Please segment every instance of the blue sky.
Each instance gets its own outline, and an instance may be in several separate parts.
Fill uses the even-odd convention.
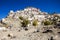
[[[14,10],[14,11],[18,10],[23,9],[29,6],[38,8],[42,11],[51,13],[55,12],[60,13],[60,0],[0,0],[0,19],[1,19],[7,16],[10,10]]]

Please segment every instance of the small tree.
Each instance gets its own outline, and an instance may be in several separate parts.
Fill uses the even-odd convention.
[[[33,22],[33,26],[37,26],[38,24],[38,20],[34,20]]]

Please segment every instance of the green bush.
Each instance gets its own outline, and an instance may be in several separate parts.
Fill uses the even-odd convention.
[[[38,24],[38,20],[34,20],[33,22],[33,26],[37,26]]]
[[[54,23],[51,21],[44,21],[44,23],[43,21],[44,25],[52,25]]]
[[[25,20],[27,19],[23,20],[22,25],[22,27],[28,27],[26,26],[30,23],[29,20]]]
[[[24,19],[21,15],[19,18],[19,19],[23,20]]]

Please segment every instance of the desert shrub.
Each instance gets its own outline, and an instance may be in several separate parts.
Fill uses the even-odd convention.
[[[37,26],[38,24],[38,20],[34,20],[33,22],[33,26]]]
[[[22,25],[22,27],[28,27],[26,26],[30,23],[29,20],[25,20],[27,19],[23,20]]]
[[[52,20],[54,25],[58,24],[57,23],[58,19],[53,18],[53,20]]]
[[[52,25],[54,23],[51,21],[44,21],[44,23],[43,21],[44,25]]]
[[[24,19],[21,15],[19,18],[19,19],[23,20]]]

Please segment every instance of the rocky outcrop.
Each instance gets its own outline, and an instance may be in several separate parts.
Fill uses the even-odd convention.
[[[37,8],[32,7],[28,7],[28,8],[23,9],[25,10],[20,10],[15,12],[11,10],[6,18],[3,18],[0,22],[0,40],[60,40],[60,29],[58,28],[57,27],[57,26],[53,24],[54,25],[43,25],[43,22],[41,21],[49,20],[51,22],[52,21],[58,23],[60,22],[56,21],[53,21],[53,19],[57,18],[52,15],[50,15],[46,12],[43,12]],[[34,22],[34,25],[36,26],[33,26],[33,22]],[[34,21],[35,19],[36,21],[35,23]],[[37,24],[37,22],[38,22],[38,23]],[[23,24],[23,25],[22,26],[22,24]],[[23,26],[25,27],[22,27]]]

